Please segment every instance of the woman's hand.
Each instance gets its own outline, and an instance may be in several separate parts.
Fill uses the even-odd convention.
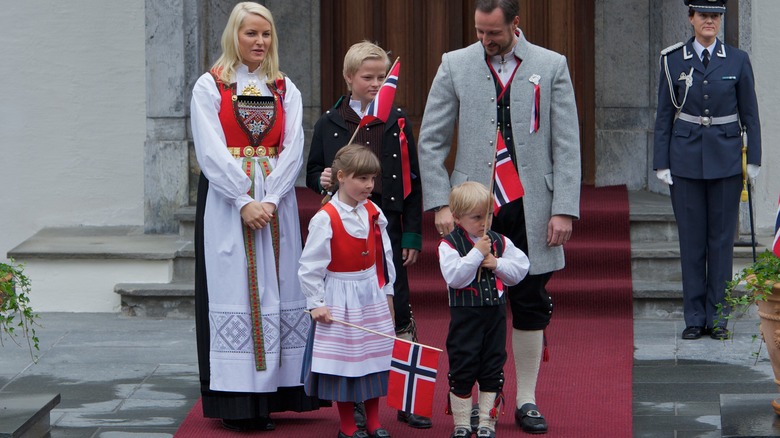
[[[332,317],[328,307],[324,306],[322,307],[315,308],[310,311],[312,318],[315,322],[322,323],[332,323]]]
[[[269,221],[273,218],[276,207],[271,203],[263,203],[256,201],[252,201],[241,208],[241,216],[244,223],[252,230],[259,230],[266,226]]]

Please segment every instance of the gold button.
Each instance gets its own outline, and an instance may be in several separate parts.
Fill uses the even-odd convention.
[[[245,157],[250,157],[254,156],[255,152],[253,147],[251,146],[246,146],[243,151]]]

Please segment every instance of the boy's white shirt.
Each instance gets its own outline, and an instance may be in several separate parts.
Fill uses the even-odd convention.
[[[477,274],[477,270],[485,257],[474,247],[465,256],[461,257],[457,250],[453,248],[446,241],[442,240],[439,245],[438,249],[440,268],[444,279],[448,286],[455,289],[461,289],[471,284]],[[530,265],[529,259],[526,254],[514,245],[510,239],[504,236],[505,246],[503,256],[497,259],[497,266],[494,272],[506,286],[511,286],[518,284],[527,275]],[[480,237],[469,234],[469,238],[474,242],[478,241]]]

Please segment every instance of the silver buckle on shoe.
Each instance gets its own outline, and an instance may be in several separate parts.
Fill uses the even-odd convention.
[[[532,418],[542,418],[542,417],[541,413],[537,410],[530,410],[526,412],[525,411],[525,415]]]

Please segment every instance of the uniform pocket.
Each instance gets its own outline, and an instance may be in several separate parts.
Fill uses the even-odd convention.
[[[679,124],[675,124],[673,132],[674,136],[679,137],[689,137],[691,132],[691,127],[689,124],[685,123],[677,123]]]
[[[728,137],[738,137],[741,135],[741,131],[738,123],[734,123],[727,125],[725,128],[725,136]]]

